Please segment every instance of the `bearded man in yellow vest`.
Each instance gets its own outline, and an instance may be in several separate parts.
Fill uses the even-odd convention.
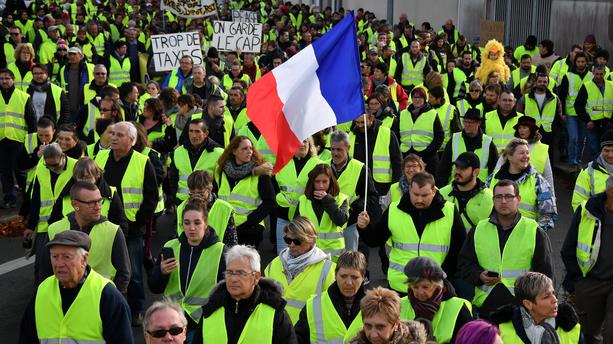
[[[59,342],[116,343],[133,344],[133,338],[129,309],[124,297],[115,287],[111,281],[103,277],[91,268],[88,263],[91,241],[88,235],[80,231],[71,230],[60,233],[48,244],[54,275],[47,278],[38,288],[34,297],[28,305],[24,313],[21,325],[19,343]]]
[[[600,151],[600,137],[606,128],[613,114],[613,82],[605,80],[606,71],[604,66],[595,66],[592,71],[593,76],[592,80],[586,80],[579,90],[574,106],[577,115],[581,121],[585,122],[586,128],[586,135],[590,161],[595,159],[598,155]]]
[[[366,212],[360,213],[357,223],[357,227],[366,244],[370,246],[380,246],[390,238],[393,246],[389,256],[390,262],[387,277],[390,287],[402,295],[406,295],[407,289],[404,268],[411,259],[420,256],[427,256],[433,258],[451,276],[455,276],[456,271],[458,254],[466,237],[466,231],[459,213],[453,203],[447,202],[435,187],[434,177],[426,172],[419,172],[412,177],[408,194],[402,196],[400,201],[392,202],[379,221],[371,224],[370,215]]]
[[[486,134],[492,138],[498,150],[503,149],[514,137],[515,128],[514,127],[517,123],[519,118],[522,114],[518,113],[515,108],[516,101],[513,93],[509,90],[503,90],[498,100],[498,108],[485,114],[485,121],[483,124],[483,129]]]
[[[606,190],[591,197],[577,208],[561,249],[562,260],[566,269],[566,275],[563,282],[564,289],[575,295],[577,311],[580,315],[579,320],[587,343],[609,342],[613,342],[613,334],[609,329],[613,328],[613,310],[610,304],[605,301],[611,298],[613,291],[613,265],[611,258],[610,249],[612,242],[609,234],[612,226],[610,214],[613,209],[613,177],[609,176],[606,181]],[[602,333],[602,328],[606,328],[606,334]]]
[[[88,182],[76,182],[70,189],[71,206],[74,210],[59,221],[52,224],[48,230],[48,240],[53,240],[59,233],[70,230],[80,231],[88,234],[92,242],[92,248],[89,255],[90,266],[97,272],[106,278],[112,280],[119,291],[125,294],[130,280],[130,261],[123,231],[124,229],[108,220],[105,216],[101,216],[102,203],[110,201],[101,197],[100,191],[96,185]],[[44,246],[42,250],[36,257],[40,262],[39,277],[41,281],[53,274],[48,250]]]
[[[505,344],[538,343],[555,343],[574,344],[585,343],[581,332],[582,328],[577,319],[577,314],[572,306],[566,303],[559,303],[556,294],[552,280],[544,274],[536,272],[527,272],[518,277],[514,284],[516,305],[511,305],[500,308],[493,315],[493,319],[500,329],[500,336]]]
[[[493,311],[502,306],[514,303],[514,287],[515,281],[523,272],[532,271],[540,272],[552,277],[553,271],[551,245],[548,235],[538,225],[535,221],[522,216],[519,212],[519,207],[521,199],[519,195],[519,187],[515,182],[508,180],[502,180],[495,185],[493,190],[494,198],[494,210],[488,219],[481,220],[475,228],[470,231],[459,256],[459,268],[464,279],[475,287],[475,294],[472,303],[481,318],[488,319]]]
[[[133,325],[139,325],[142,321],[142,313],[144,309],[144,293],[143,274],[144,242],[143,237],[146,226],[152,218],[158,202],[158,187],[154,169],[148,157],[135,151],[132,147],[136,144],[137,136],[137,130],[131,122],[118,122],[111,128],[111,150],[101,150],[97,155],[95,161],[104,172],[104,178],[110,186],[115,187],[122,200],[126,217],[128,221],[128,227],[126,240],[130,257],[131,267],[131,277],[127,295],[133,318]]]
[[[210,294],[209,301],[202,309],[203,315],[192,343],[196,344],[207,343],[243,343],[260,341],[264,343],[297,343],[290,316],[285,309],[286,302],[282,297],[282,287],[273,280],[268,278],[262,278],[260,268],[260,255],[254,248],[242,245],[237,245],[229,249],[225,255],[226,269],[224,273],[225,279],[216,286]]]
[[[329,343],[342,342],[343,338],[353,338],[363,325],[360,309],[360,302],[365,294],[363,283],[366,272],[367,264],[366,258],[360,251],[347,251],[339,256],[335,270],[335,282],[329,286],[327,291],[308,300],[305,306],[300,313],[299,319],[295,326],[296,334],[299,343]]]

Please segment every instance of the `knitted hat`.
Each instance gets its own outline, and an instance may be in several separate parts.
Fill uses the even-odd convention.
[[[596,39],[594,34],[588,34],[585,38],[584,43],[596,44]]]
[[[613,130],[608,130],[601,136],[600,141],[600,147],[603,148],[603,147],[613,145]]]

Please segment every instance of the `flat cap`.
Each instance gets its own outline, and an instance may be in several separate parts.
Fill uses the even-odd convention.
[[[77,230],[66,230],[55,235],[54,239],[46,244],[47,247],[51,247],[55,245],[68,246],[82,248],[89,252],[91,245],[91,240],[89,236],[85,233]]]

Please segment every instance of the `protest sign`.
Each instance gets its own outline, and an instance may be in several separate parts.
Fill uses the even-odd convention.
[[[492,39],[495,39],[501,43],[504,43],[504,21],[500,21],[480,20],[480,34],[481,46],[485,46],[488,41]]]
[[[236,10],[232,10],[232,17],[234,22],[246,22],[257,23],[258,21],[258,17],[256,12],[248,11]]]
[[[215,0],[161,0],[161,10],[167,10],[178,16],[193,19],[206,17],[217,13],[217,9]]]
[[[202,64],[203,60],[199,35],[197,32],[184,32],[180,33],[159,35],[153,35],[151,38],[151,43],[155,68],[156,72],[165,71],[169,71],[178,68],[181,57],[186,56],[190,56],[193,60],[193,64]]]
[[[260,52],[262,32],[262,23],[238,22],[215,21],[213,23],[214,32],[212,45],[220,51],[235,51],[256,53]]]

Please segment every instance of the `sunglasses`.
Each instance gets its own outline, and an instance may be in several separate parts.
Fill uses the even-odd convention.
[[[93,73],[96,75],[103,76],[107,74],[108,73],[103,73],[97,72],[99,73]]]
[[[58,49],[56,50],[58,51],[67,51],[67,49],[60,48]]]
[[[289,245],[292,243],[294,243],[294,245],[299,246],[303,243],[302,242],[300,239],[294,239],[284,236],[283,239],[286,244]]]
[[[184,328],[180,327],[173,327],[167,330],[163,329],[152,331],[147,331],[148,334],[155,338],[161,338],[165,337],[167,333],[169,333],[173,336],[175,336],[181,334],[184,330]]]

